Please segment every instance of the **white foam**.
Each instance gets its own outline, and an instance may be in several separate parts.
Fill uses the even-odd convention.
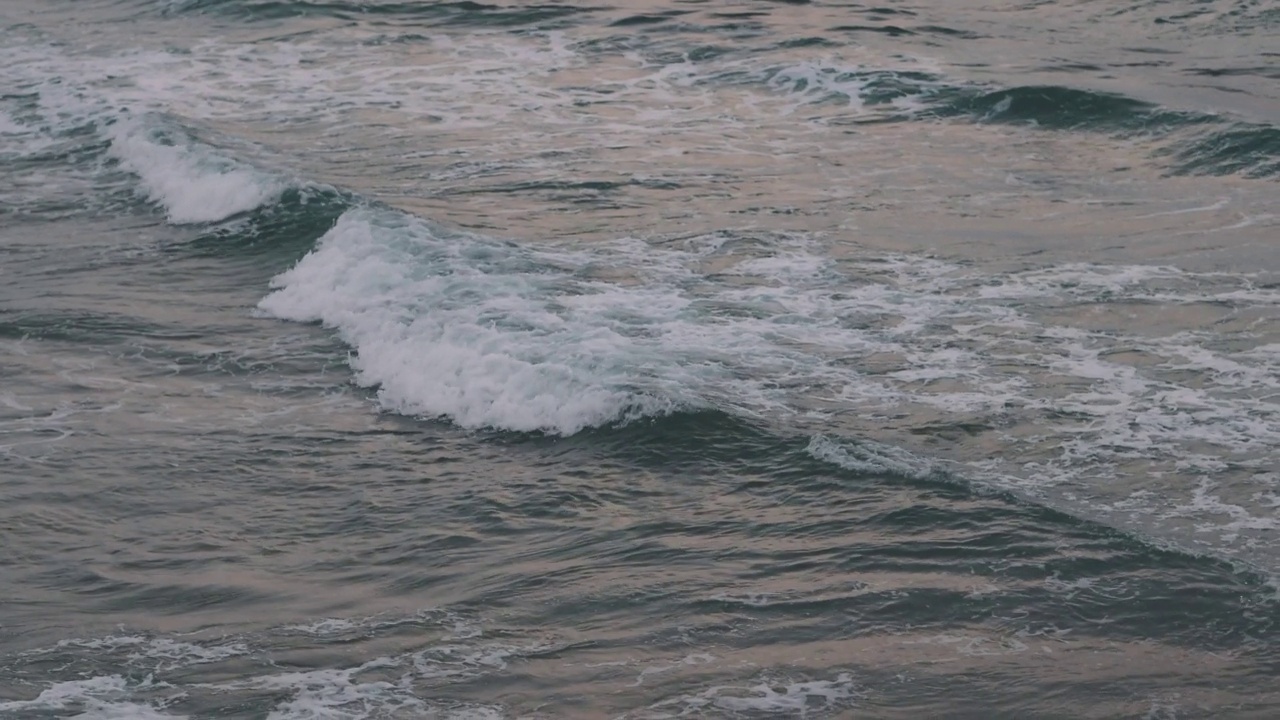
[[[866,76],[840,72],[837,68],[814,63],[805,63],[782,68],[765,74],[764,78],[767,85],[778,91],[796,95],[807,103],[838,101],[855,109],[862,109],[862,97],[872,79]],[[794,105],[789,111],[795,111]]]
[[[56,648],[77,648],[101,652],[128,651],[127,658],[132,661],[146,661],[149,667],[164,670],[216,662],[248,653],[245,643],[237,642],[225,644],[204,645],[174,640],[170,638],[135,635],[124,635],[99,638],[61,640]]]
[[[887,474],[914,479],[938,478],[943,470],[933,462],[916,457],[902,449],[869,441],[838,441],[822,435],[812,437],[806,450],[812,457],[858,473],[881,475]]]
[[[1249,499],[1259,506],[1252,509],[1226,501],[1212,491],[1219,485],[1209,478],[1202,478],[1189,501],[1164,512],[1166,517],[1190,517],[1199,521],[1196,528],[1198,532],[1217,535],[1223,543],[1233,543],[1237,541],[1241,533],[1247,531],[1268,531],[1268,537],[1273,532],[1280,529],[1280,515],[1276,514],[1277,505],[1273,494],[1269,499],[1265,493],[1256,493]]]
[[[984,299],[1009,298],[1060,297],[1064,295],[1095,297],[1102,293],[1125,293],[1141,288],[1145,282],[1169,280],[1186,280],[1187,273],[1170,266],[1139,265],[1111,266],[1083,263],[1071,263],[1044,268],[1039,268],[1000,277],[982,287],[977,296]]]
[[[304,634],[319,638],[349,638],[354,635],[373,635],[381,631],[407,625],[418,625],[436,627],[446,627],[450,630],[443,639],[454,641],[479,637],[483,630],[475,623],[448,610],[425,608],[411,615],[380,614],[361,618],[324,618],[304,624],[285,626],[279,629],[283,632]]]
[[[761,713],[806,716],[809,712],[822,711],[829,712],[841,707],[846,707],[860,695],[849,673],[841,673],[831,680],[795,680],[764,677],[754,684],[713,686],[699,692],[666,700],[654,705],[653,709],[680,707],[679,717],[718,710],[736,713]]]
[[[1153,696],[1148,698],[1149,706],[1147,710],[1142,716],[1142,720],[1178,720],[1182,707],[1178,692],[1165,695]]]
[[[428,717],[487,720],[505,716],[500,705],[439,698],[439,687],[499,673],[524,658],[556,647],[543,640],[520,641],[487,639],[480,627],[447,610],[426,609],[411,615],[383,614],[360,618],[327,618],[212,643],[189,642],[181,637],[122,634],[93,638],[73,638],[16,655],[24,682],[31,683],[43,673],[53,673],[38,696],[30,700],[0,702],[0,715],[17,717],[68,716],[98,720],[141,718],[152,720],[182,716],[170,711],[186,702],[243,697],[271,703],[264,716],[277,720],[368,720],[391,717]],[[302,647],[321,647],[328,638],[341,637],[345,647],[360,648],[363,640],[405,633],[404,626],[418,626],[412,631],[424,639],[411,650],[299,669],[291,661]],[[238,657],[239,661],[213,672],[195,673],[190,667]],[[90,677],[92,669],[104,666],[128,669],[120,674]]]
[[[277,704],[266,717],[276,720],[309,720],[323,718],[347,720],[388,717],[438,717],[466,719],[503,718],[501,706],[466,703],[448,703],[435,700],[423,692],[424,683],[434,687],[443,681],[459,681],[478,677],[505,669],[509,661],[550,647],[541,643],[522,645],[481,642],[474,645],[445,643],[402,655],[381,657],[349,667],[299,671],[284,671],[212,686],[221,690],[263,690],[288,693],[290,698]]]
[[[285,672],[258,678],[240,685],[261,690],[282,691],[291,693],[290,699],[280,703],[266,716],[270,720],[293,720],[301,718],[328,718],[350,720],[403,713],[425,715],[428,705],[413,694],[410,678],[403,677],[395,681],[357,679],[359,673],[390,665],[392,660],[379,659],[351,668],[333,668],[300,672]]]
[[[83,720],[169,720],[186,716],[167,714],[152,704],[135,702],[129,699],[133,693],[151,688],[152,684],[149,678],[140,684],[131,683],[119,674],[78,680],[53,683],[32,700],[0,702],[0,713],[14,713],[15,717],[38,717],[53,712],[75,712],[74,717]]]
[[[111,132],[111,154],[118,158],[123,166],[140,177],[148,198],[164,206],[169,221],[180,224],[217,222],[255,209],[275,201],[287,186],[284,182],[215,153],[212,149],[144,121],[126,117],[115,124]]]
[[[1145,219],[1169,216],[1220,210],[1230,205],[1231,201],[1231,197],[1221,197],[1216,201],[1208,205],[1200,205],[1189,207],[1184,207],[1173,210],[1162,211],[1135,216],[1135,219]]]
[[[645,685],[652,677],[667,674],[680,669],[711,664],[716,660],[715,656],[708,653],[691,653],[676,661],[651,665],[641,670],[633,684],[635,686]]]
[[[396,214],[355,211],[346,213],[308,256],[272,283],[278,289],[259,304],[274,316],[299,321],[323,321],[359,351],[353,363],[362,384],[377,387],[383,406],[404,413],[448,418],[465,427],[492,427],[522,431],[542,430],[566,434],[639,415],[666,412],[680,405],[680,397],[649,394],[639,388],[637,365],[663,363],[655,348],[625,334],[606,318],[631,313],[645,293],[577,282],[564,273],[554,273],[515,247],[468,236],[449,236],[419,220]]]
[[[300,625],[285,626],[282,630],[322,637],[345,635],[365,628],[365,624],[356,620],[341,618],[327,618]]]
[[[760,608],[772,606],[785,601],[785,597],[774,593],[762,593],[745,593],[741,594],[729,593],[720,593],[710,596],[710,600],[731,604],[737,604]]]
[[[831,260],[806,252],[784,252],[773,256],[748,259],[734,265],[728,272],[735,274],[752,275],[773,279],[789,279],[810,278],[818,275],[831,266]]]

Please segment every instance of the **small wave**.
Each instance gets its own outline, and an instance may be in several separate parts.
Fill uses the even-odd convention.
[[[726,67],[718,69],[696,70],[686,78],[676,78],[681,82],[692,85],[713,84],[762,85],[788,98],[791,104],[783,110],[789,115],[805,107],[825,105],[840,109],[841,113],[851,113],[859,121],[901,120],[913,117],[933,98],[953,87],[939,74],[920,69],[907,62],[898,67],[849,67],[839,64],[813,61],[763,68],[754,67],[752,62],[730,61]]]
[[[321,322],[335,329],[359,354],[353,362],[360,384],[376,388],[383,407],[406,414],[449,418],[463,427],[572,434],[584,428],[669,412],[685,404],[678,394],[638,388],[645,369],[674,362],[661,356],[660,348],[628,334],[615,320],[654,299],[642,287],[629,290],[583,282],[555,265],[555,258],[540,258],[513,245],[445,231],[404,213],[362,209],[346,212],[307,257],[272,282],[277,289],[259,304],[266,313],[284,319]]]
[[[1113,131],[1145,128],[1172,119],[1159,112],[1157,106],[1123,95],[1056,86],[1022,86],[986,92],[961,91],[952,93],[944,93],[934,111],[942,115],[966,115],[988,122],[1031,123],[1048,129]]]
[[[684,83],[761,84],[792,99],[788,114],[805,107],[829,105],[858,122],[909,121],[962,118],[982,123],[1027,125],[1047,130],[1103,133],[1156,138],[1164,143],[1156,155],[1174,158],[1174,172],[1185,174],[1238,174],[1248,177],[1273,177],[1280,174],[1280,130],[1273,125],[1239,122],[1227,117],[1172,109],[1121,94],[1061,86],[1019,86],[1000,88],[956,81],[937,72],[902,67],[894,68],[845,67],[834,63],[811,62],[757,70],[734,66],[727,70],[691,75]]]
[[[976,93],[965,88],[938,92],[923,116],[966,116],[982,122],[1027,124],[1050,130],[1112,133],[1123,136],[1142,135],[1160,139],[1164,144],[1155,154],[1174,158],[1173,171],[1180,174],[1242,175],[1256,178],[1280,175],[1280,128],[1270,125],[1234,121],[1229,118],[1170,109],[1119,94],[1055,86],[1025,86]]]
[[[164,207],[169,221],[178,224],[214,223],[253,210],[278,200],[287,185],[283,180],[258,171],[196,141],[168,123],[149,121],[145,118],[126,117],[110,127],[111,148],[109,152],[127,169],[139,177],[148,198]]]
[[[76,650],[103,653],[125,653],[129,661],[146,660],[159,670],[165,670],[189,667],[195,665],[220,662],[229,658],[245,655],[248,651],[246,644],[238,642],[204,645],[174,640],[170,638],[135,635],[123,635],[99,638],[62,640],[57,645],[57,649]]]
[[[110,84],[116,67],[103,60],[109,69],[85,68],[83,58],[66,57],[39,43],[6,48],[5,59],[18,68],[17,86],[24,92],[0,97],[0,159],[22,172],[22,178],[0,194],[8,210],[47,216],[78,212],[119,211],[136,205],[139,198],[162,207],[169,222],[176,224],[204,224],[220,222],[274,203],[295,184],[282,175],[257,169],[204,139],[191,128],[197,124],[164,110],[162,103],[143,100]],[[134,59],[112,59],[127,67]]]
[[[1176,168],[1179,172],[1191,174],[1213,174],[1217,175],[1236,174],[1257,178],[1271,178],[1280,176],[1280,127],[1247,123],[1236,123],[1221,127],[1216,127],[1173,145],[1168,151],[1178,163]]]
[[[27,132],[26,128],[21,124],[17,122],[6,112],[0,111],[0,136],[11,135],[21,135]]]
[[[187,717],[164,712],[162,706],[144,701],[137,701],[136,695],[144,694],[155,685],[149,680],[142,683],[131,682],[119,674],[53,683],[32,700],[0,702],[0,714],[13,713],[12,717],[62,716],[67,712],[75,712],[74,717],[84,720],[170,720]]]

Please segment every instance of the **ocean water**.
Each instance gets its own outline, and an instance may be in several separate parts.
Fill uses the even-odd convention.
[[[386,0],[0,0],[0,714],[0,718],[337,718],[1276,718],[1280,712],[1280,5],[1265,0],[780,1],[408,2]]]

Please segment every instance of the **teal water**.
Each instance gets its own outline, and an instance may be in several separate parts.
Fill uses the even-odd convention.
[[[851,4],[810,2],[588,4],[55,0],[0,3],[0,423],[0,718],[523,718],[822,717],[1271,718],[1277,711],[1280,490],[1280,206],[1277,202],[1280,17],[1268,3]]]

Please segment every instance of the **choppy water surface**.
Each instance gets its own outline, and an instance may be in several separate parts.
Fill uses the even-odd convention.
[[[0,718],[1274,717],[1278,711],[1280,528],[1280,12],[1268,2],[987,3],[697,2],[518,4],[221,0],[0,0],[0,635]]]

